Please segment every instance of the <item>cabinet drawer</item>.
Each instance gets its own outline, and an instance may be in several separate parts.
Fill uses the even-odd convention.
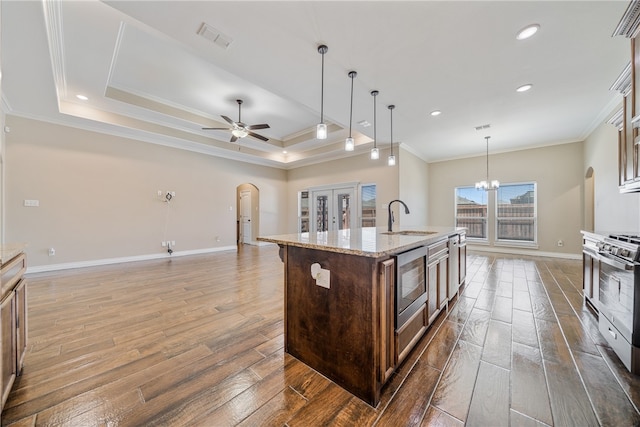
[[[5,264],[4,264],[0,270],[0,280],[1,286],[0,299],[2,299],[12,290],[23,275],[26,270],[26,257],[24,253],[22,253]]]
[[[428,323],[426,305],[423,305],[400,329],[396,331],[395,344],[396,358],[396,365],[400,364],[422,336],[426,330]]]
[[[638,349],[634,349],[632,346],[619,331],[602,313],[599,317],[599,329],[601,333],[618,356],[627,369],[632,372],[637,373],[640,364],[637,353]]]

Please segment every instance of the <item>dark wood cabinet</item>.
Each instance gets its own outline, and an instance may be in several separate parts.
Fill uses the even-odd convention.
[[[613,85],[611,89],[621,92],[623,99],[623,105],[621,111],[616,113],[608,122],[618,127],[618,150],[619,190],[623,193],[640,191],[640,153],[638,143],[638,139],[640,123],[640,37],[639,33],[640,17],[640,2],[632,1],[628,7],[615,30],[613,35],[621,35],[630,39],[630,61]]]
[[[281,239],[259,238],[280,245],[280,257],[284,264],[284,311],[284,350],[372,406],[379,404],[382,387],[391,379],[394,372],[421,339],[436,316],[446,310],[448,282],[448,237],[457,230],[427,233],[437,235],[419,239],[407,238],[410,244],[402,244],[404,238],[373,231],[385,251],[376,252],[357,250],[348,251],[342,246],[326,246],[298,242],[299,237]],[[412,309],[400,323],[398,314],[410,298]],[[317,273],[317,263],[325,273]]]
[[[602,240],[594,237],[595,236],[590,233],[583,231],[583,293],[585,301],[591,305],[595,310],[599,310],[599,287],[600,265],[597,243]]]
[[[445,308],[448,300],[447,296],[448,286],[448,251],[448,240],[445,239],[428,246],[428,259],[427,263],[428,277],[428,293],[429,297],[428,302],[428,319],[430,324],[440,312],[441,310]]]
[[[395,345],[395,262],[394,257],[379,263],[379,294],[381,299],[380,306],[380,315],[379,319],[380,331],[379,351],[380,355],[380,371],[379,369],[380,382],[383,384],[389,379],[395,368],[397,360]]]

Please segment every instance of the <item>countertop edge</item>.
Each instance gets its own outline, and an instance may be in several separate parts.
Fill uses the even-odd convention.
[[[25,251],[27,244],[23,243],[9,243],[0,245],[0,267],[7,263],[17,256]]]
[[[397,234],[392,236],[386,235],[380,232],[376,233],[376,237],[381,236],[387,238],[391,237],[397,239],[397,242],[387,249],[379,251],[370,251],[336,246],[325,243],[305,242],[299,241],[301,234],[296,234],[272,236],[257,237],[258,241],[273,243],[283,246],[291,246],[344,254],[375,258],[379,258],[394,255],[418,247],[434,243],[438,241],[446,239],[455,234],[461,234],[466,232],[466,228],[462,227],[452,227],[445,230],[436,231],[431,234],[422,236],[410,235],[401,235]],[[298,236],[298,240],[295,240],[291,237],[286,238],[283,236]],[[433,227],[426,227],[425,232],[429,228],[433,229]]]

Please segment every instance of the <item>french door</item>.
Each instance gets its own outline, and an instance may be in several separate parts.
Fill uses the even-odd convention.
[[[340,230],[349,229],[353,226],[356,226],[357,199],[355,197],[355,187],[310,190],[311,216],[311,232]]]

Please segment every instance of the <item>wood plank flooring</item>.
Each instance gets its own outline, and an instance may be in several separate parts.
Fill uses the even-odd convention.
[[[469,253],[467,284],[460,296],[436,322],[389,380],[378,408],[372,408],[283,351],[283,268],[275,246],[243,247],[239,251],[29,275],[29,344],[23,374],[18,379],[2,413],[1,426],[279,426],[434,426],[544,426],[631,426],[640,424],[640,377],[628,373],[598,331],[596,318],[582,305],[580,261]]]

